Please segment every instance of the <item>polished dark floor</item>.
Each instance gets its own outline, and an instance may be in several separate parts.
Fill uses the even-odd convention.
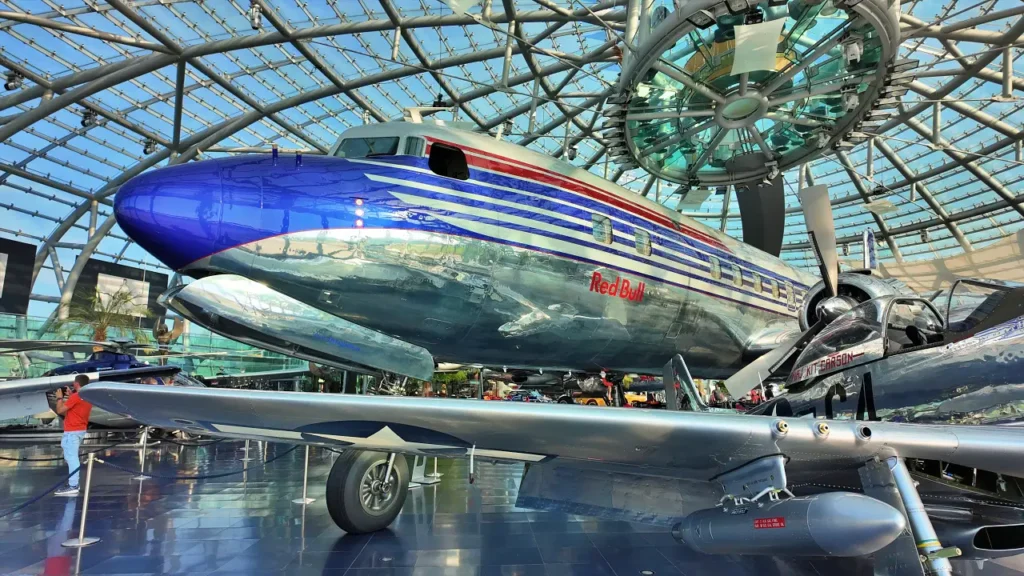
[[[129,474],[96,464],[85,533],[102,541],[81,551],[61,547],[61,542],[77,536],[82,500],[49,496],[15,514],[0,519],[0,574],[34,575],[97,574],[288,575],[324,574],[336,576],[406,575],[425,576],[544,575],[613,576],[703,574],[718,576],[805,574],[827,576],[872,574],[870,561],[703,556],[676,543],[664,528],[619,522],[597,521],[566,514],[525,510],[514,507],[522,466],[480,465],[476,483],[469,485],[464,461],[441,461],[442,483],[413,489],[402,513],[390,531],[361,536],[347,535],[331,523],[323,499],[323,485],[336,454],[325,450],[312,449],[309,495],[317,500],[306,507],[290,502],[301,495],[303,449],[287,454],[263,468],[262,459],[282,454],[290,446],[254,444],[246,474],[197,481],[133,480]],[[205,447],[180,447],[162,443],[146,455],[146,469],[162,475],[205,475],[241,469],[241,442],[222,442]],[[0,461],[0,514],[61,479],[64,464]],[[960,562],[956,567],[959,574],[1012,575],[1024,573],[1024,563],[1012,559],[986,563]],[[100,453],[101,459],[137,470],[139,452],[121,449]],[[0,456],[37,458],[58,453],[58,446],[0,450]]]

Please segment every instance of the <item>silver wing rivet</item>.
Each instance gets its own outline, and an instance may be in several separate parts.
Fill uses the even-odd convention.
[[[819,435],[823,436],[823,437],[828,435],[830,431],[828,424],[824,422],[818,423],[816,428]]]
[[[789,428],[788,424],[785,420],[780,420],[775,422],[775,427],[774,425],[775,430],[779,435],[783,435],[787,433]]]

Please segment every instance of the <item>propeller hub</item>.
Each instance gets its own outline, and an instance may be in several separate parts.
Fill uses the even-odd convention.
[[[858,305],[858,302],[852,298],[847,296],[833,296],[835,297],[826,298],[820,301],[816,307],[816,314],[818,319],[830,323],[838,318]]]

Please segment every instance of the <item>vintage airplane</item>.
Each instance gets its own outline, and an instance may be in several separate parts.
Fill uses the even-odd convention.
[[[343,134],[329,157],[239,156],[154,170],[125,183],[115,199],[115,213],[124,232],[170,267],[198,279],[165,295],[165,304],[217,332],[328,365],[386,371],[426,380],[438,361],[553,371],[655,373],[679,351],[697,377],[750,376],[738,368],[759,356],[772,364],[792,357],[836,318],[865,301],[901,293],[893,284],[862,275],[839,274],[827,192],[817,187],[802,191],[802,205],[823,272],[821,283],[769,256],[566,163],[481,135],[425,123],[401,122],[354,128]],[[915,541],[936,565],[946,562],[903,459],[941,461],[1019,476],[1024,469],[1022,431],[1000,427],[967,428],[735,415],[590,410],[569,406],[241,391],[166,389],[99,383],[83,392],[92,403],[151,423],[209,434],[346,447],[327,483],[330,515],[347,531],[364,532],[386,527],[404,501],[409,468],[397,452],[470,457],[530,463],[520,495],[524,505],[675,523],[679,539],[704,552],[849,555],[870,554],[921,570]],[[1019,524],[982,515],[952,536],[972,558],[1016,554],[1023,546]],[[788,484],[838,474],[876,499],[844,492],[790,499]]]
[[[182,315],[225,335],[325,364],[390,372],[427,380],[437,362],[581,372],[657,372],[671,354],[682,352],[697,376],[724,377],[799,331],[797,316],[815,278],[777,259],[575,166],[489,136],[425,122],[392,122],[351,128],[342,135],[329,156],[245,155],[183,164],[147,172],[122,185],[115,199],[115,217],[126,234],[172,269],[199,279],[168,291],[163,301]]]
[[[78,374],[85,374],[93,381],[113,381],[129,383],[152,379],[185,386],[201,386],[201,383],[181,373],[181,367],[165,365],[150,365],[126,350],[135,346],[129,343],[117,341],[105,342],[57,341],[13,339],[0,339],[0,354],[27,353],[41,350],[62,352],[70,355],[76,352],[85,352],[89,355],[83,360],[74,360],[47,371],[39,377],[14,379],[0,382],[0,421],[22,418],[54,411],[56,404],[56,389],[70,387]],[[139,423],[127,417],[100,409],[96,409],[90,412],[90,424],[107,428],[137,427]]]
[[[790,366],[780,365],[781,374],[787,376],[786,393],[757,407],[752,413],[866,420],[884,420],[925,423],[1016,424],[1024,415],[1024,284],[964,279],[955,282],[941,310],[930,300],[912,296],[886,296],[864,302],[838,318],[806,345]],[[986,292],[969,304],[953,307],[960,288]]]

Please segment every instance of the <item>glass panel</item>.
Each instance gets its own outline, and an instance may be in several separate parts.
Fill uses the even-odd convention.
[[[422,156],[425,148],[425,143],[424,139],[416,137],[407,137],[405,142],[404,153],[405,155],[416,156]]]
[[[741,269],[736,265],[731,266],[733,284],[737,287],[743,287],[743,278]]]
[[[596,240],[605,244],[611,244],[613,240],[612,233],[612,225],[610,220],[608,217],[598,214],[592,214],[593,235]]]
[[[868,301],[854,308],[828,325],[809,343],[796,362],[795,367],[800,367],[813,360],[824,357],[835,352],[882,337],[880,322],[876,302]]]
[[[779,298],[780,294],[778,283],[775,279],[770,279],[769,282],[773,298]]]
[[[721,269],[720,261],[715,256],[709,257],[710,272],[713,279],[721,279],[722,274]]]
[[[645,256],[650,256],[652,250],[650,236],[646,231],[635,229],[635,244],[637,252]]]
[[[754,292],[760,294],[762,291],[762,280],[760,274],[756,273],[752,273],[753,279],[753,286]]]
[[[337,157],[348,158],[360,158],[374,156],[396,155],[398,149],[399,137],[380,137],[378,138],[351,138],[343,140],[337,152]]]

